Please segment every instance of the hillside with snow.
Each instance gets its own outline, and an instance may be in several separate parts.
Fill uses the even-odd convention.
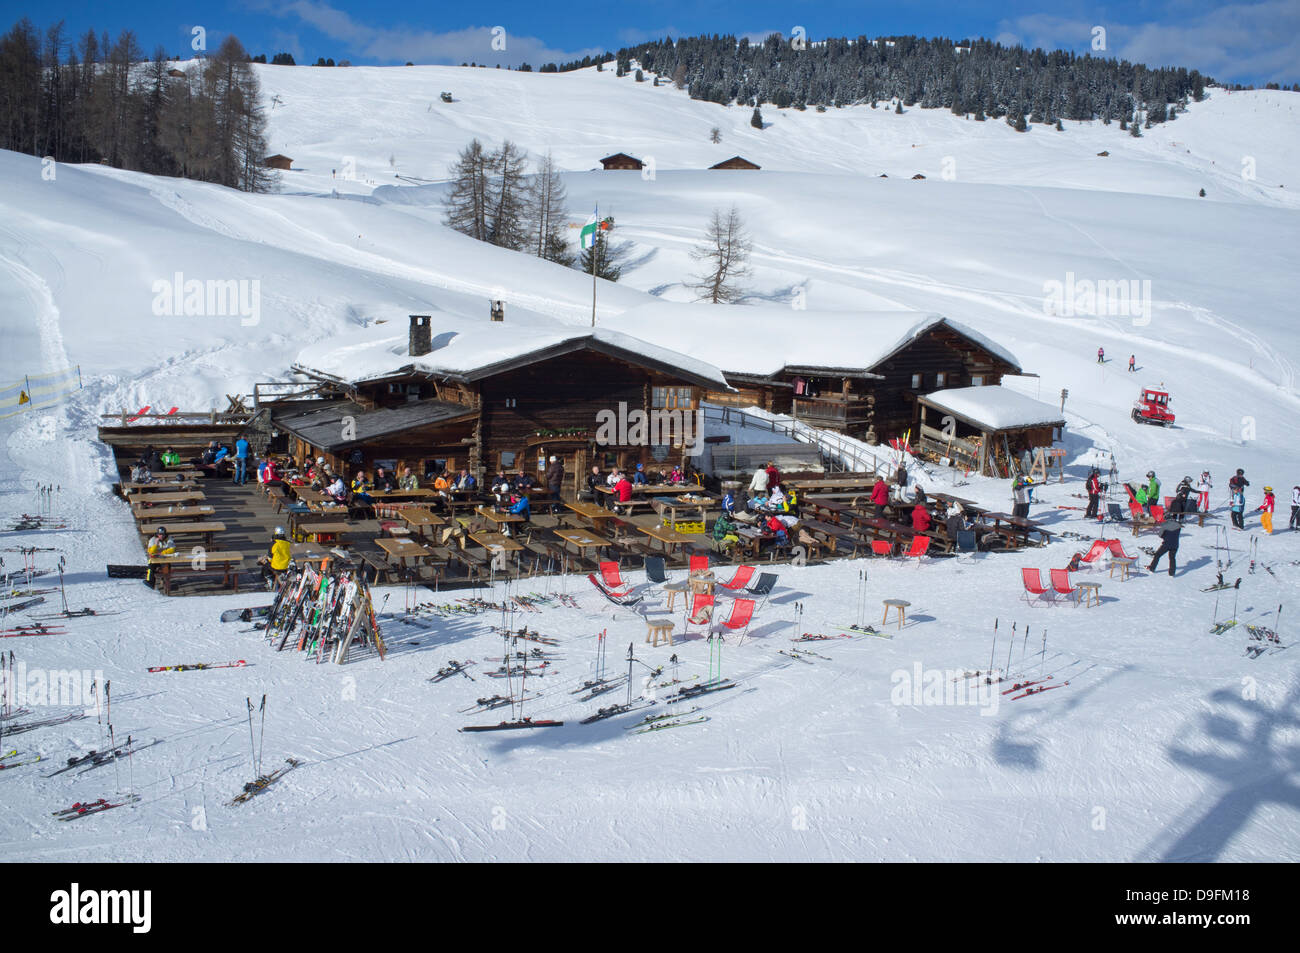
[[[1101,607],[1030,609],[1018,600],[1020,566],[1064,566],[1077,541],[961,565],[857,563],[782,569],[782,585],[744,646],[727,645],[727,674],[744,681],[699,727],[635,738],[617,721],[489,741],[455,732],[481,685],[423,681],[449,658],[489,656],[502,646],[473,618],[390,625],[393,655],[336,671],[305,665],[215,621],[222,608],[259,603],[259,595],[171,600],[103,574],[105,562],[139,562],[139,543],[94,433],[99,414],[150,405],[200,411],[287,374],[293,362],[388,322],[400,338],[408,313],[432,313],[441,328],[478,331],[492,298],[507,302],[506,325],[541,337],[590,323],[591,277],[458,235],[441,224],[448,167],[471,137],[554,154],[568,190],[571,222],[612,213],[629,261],[620,283],[599,282],[598,321],[610,330],[692,353],[691,340],[713,334],[752,364],[793,336],[844,329],[824,312],[935,311],[1001,344],[1031,373],[1007,386],[1066,409],[1069,483],[1044,486],[1033,511],[1060,529],[1088,533],[1073,510],[1087,464],[1115,461],[1124,480],[1156,469],[1167,486],[1210,469],[1221,508],[1230,472],[1246,468],[1253,508],[1265,483],[1278,488],[1278,533],[1258,542],[1267,571],[1244,571],[1245,533],[1232,536],[1242,620],[1266,622],[1300,587],[1300,536],[1285,531],[1290,485],[1300,482],[1296,320],[1300,95],[1214,89],[1203,103],[1137,139],[1097,123],[1023,133],[933,110],[764,110],[767,129],[752,129],[747,109],[690,101],[684,92],[592,70],[554,75],[440,67],[320,69],[258,66],[270,122],[270,147],[295,159],[273,196],[87,166],[58,166],[51,179],[37,158],[0,152],[0,319],[6,338],[4,383],[78,364],[84,386],[59,407],[2,420],[4,517],[32,511],[36,483],[57,484],[72,531],[0,535],[4,545],[61,545],[67,553],[70,602],[125,614],[71,622],[76,636],[5,642],[32,666],[103,669],[120,692],[123,727],[167,741],[134,760],[140,807],[92,820],[121,859],[944,859],[1251,860],[1300,858],[1300,816],[1294,802],[1300,657],[1288,651],[1246,660],[1241,636],[1208,634],[1217,559],[1212,527],[1187,532],[1179,575],[1101,581]],[[898,703],[898,672],[987,668],[994,617],[1000,619],[999,667],[1012,620],[1033,630],[1011,646],[1013,670],[1050,672],[1070,686],[1038,698],[963,706]],[[105,794],[109,778],[44,780],[28,768],[4,777],[14,809],[0,817],[0,857],[74,859],[89,850],[48,817],[51,802]],[[746,303],[731,308],[690,305],[691,254],[713,209],[736,204],[755,243]],[[634,613],[611,607],[578,576],[562,582],[580,601],[527,621],[567,641],[562,687],[588,673],[598,630],[659,664]],[[247,779],[242,700],[266,692],[275,702],[266,746],[311,762],[235,823],[221,803]],[[882,597],[910,599],[909,624],[893,638],[832,641],[811,664],[779,655],[796,628],[828,632],[860,617],[854,593],[867,572],[866,622],[877,622]],[[1135,281],[1144,291],[1139,313],[1079,317],[1049,303],[1048,287],[1069,281]],[[177,314],[168,288],[189,279],[249,283],[244,313]],[[1179,421],[1173,430],[1137,426],[1128,418],[1139,384],[1167,386]],[[91,726],[28,735],[52,762],[96,745]],[[170,676],[140,674],[148,664],[247,657],[249,669]],[[593,171],[602,155],[623,151],[654,162],[654,174]],[[578,721],[586,709],[558,687],[531,713]],[[1005,483],[975,478],[957,492],[1004,509]],[[698,639],[677,646],[689,674],[704,674],[709,648]],[[760,173],[706,170],[736,153],[762,165]],[[933,490],[953,484],[950,472],[919,472]]]

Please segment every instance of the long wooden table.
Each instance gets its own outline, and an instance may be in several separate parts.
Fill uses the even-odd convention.
[[[666,554],[673,555],[681,546],[696,542],[693,538],[666,527],[653,526],[649,527],[639,526],[639,531],[662,545]]]
[[[432,551],[408,538],[378,538],[374,542],[391,557],[399,560],[404,569],[407,565],[407,559],[424,559],[435,555]]]
[[[401,510],[399,514],[408,527],[422,538],[430,527],[440,527],[446,525],[446,520],[421,507],[406,507]]]
[[[169,531],[169,535],[174,537],[183,536],[198,536],[204,546],[209,547],[213,545],[214,534],[226,532],[226,525],[222,522],[194,521],[196,522],[183,522],[172,527]],[[141,522],[136,526],[146,541],[156,533],[159,527],[165,527],[166,523],[160,522]]]
[[[224,585],[238,592],[238,572],[244,557],[237,553],[206,553],[199,557],[179,554],[174,555],[149,557],[148,562],[151,567],[156,567],[162,580],[164,594],[170,595],[173,575],[178,572],[182,574],[209,572],[224,570]]]
[[[599,549],[610,544],[609,540],[582,530],[555,530],[555,534],[563,543],[576,549],[579,557],[585,557],[587,549]]]
[[[496,525],[524,522],[524,517],[516,514],[506,513],[495,511],[486,507],[480,506],[475,509],[475,513]]]
[[[193,481],[166,481],[149,483],[129,482],[121,484],[123,492],[129,496],[148,496],[168,492],[185,492],[198,490],[198,483]]]
[[[183,506],[161,506],[149,507],[139,504],[133,504],[132,509],[135,520],[170,521],[174,522],[201,519],[214,515],[216,509],[211,505]]]
[[[133,497],[133,506],[143,505],[161,506],[203,502],[206,498],[205,494],[200,490],[174,491],[170,491],[147,494],[145,498]]]
[[[565,503],[565,507],[591,523],[598,532],[603,532],[614,515],[609,509],[590,503],[581,502]]]

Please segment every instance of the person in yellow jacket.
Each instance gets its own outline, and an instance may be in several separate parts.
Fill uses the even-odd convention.
[[[266,556],[260,558],[259,562],[268,590],[273,590],[281,573],[288,569],[291,561],[291,548],[283,527],[276,527],[275,531]]]
[[[150,557],[174,555],[176,551],[174,542],[167,532],[165,527],[160,526],[155,534],[150,540],[147,546],[147,552]]]

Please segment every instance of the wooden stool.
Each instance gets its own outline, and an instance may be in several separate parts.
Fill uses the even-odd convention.
[[[673,645],[673,635],[674,623],[671,618],[646,618],[647,629],[646,642],[651,642],[653,646],[658,646],[661,640],[666,640],[668,645]]]
[[[1130,572],[1136,561],[1136,557],[1126,557],[1112,556],[1109,575],[1113,578],[1116,568],[1121,569],[1121,581],[1126,581],[1129,577]]]
[[[684,596],[687,591],[687,586],[682,583],[671,583],[662,587],[664,592],[668,593],[667,609],[671,612],[674,606],[676,598],[680,595]]]
[[[1081,582],[1076,584],[1079,594],[1078,600],[1086,607],[1094,605],[1100,605],[1100,592],[1101,584],[1093,582]]]
[[[898,627],[900,630],[905,620],[905,608],[910,606],[910,602],[899,599],[884,599],[883,603],[885,607],[884,615],[882,619],[882,625],[886,624],[890,608],[895,608],[898,612]]]

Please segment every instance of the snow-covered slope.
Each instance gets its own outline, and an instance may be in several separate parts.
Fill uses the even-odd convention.
[[[403,858],[1279,859],[1300,856],[1300,825],[1287,788],[1294,768],[1297,659],[1291,652],[1244,660],[1242,636],[1211,636],[1214,529],[1188,531],[1178,578],[1145,575],[1124,584],[1101,573],[1101,606],[1033,611],[1018,601],[1020,567],[1064,566],[1077,542],[964,564],[844,564],[781,570],[782,586],[743,645],[727,644],[726,673],[746,680],[702,725],[640,738],[618,720],[531,737],[478,739],[455,732],[482,685],[422,680],[447,659],[501,654],[479,619],[436,620],[422,629],[389,622],[392,657],[335,671],[306,665],[213,621],[222,607],[258,603],[258,596],[169,600],[103,575],[103,563],[139,560],[134,527],[107,489],[106,452],[93,441],[98,413],[142,406],[225,407],[224,395],[282,375],[303,352],[385,335],[415,311],[486,323],[490,298],[507,301],[507,321],[544,340],[590,323],[590,277],[452,234],[441,223],[442,184],[449,162],[472,136],[553,151],[565,175],[575,224],[598,202],[630,249],[624,280],[599,286],[601,325],[693,354],[690,337],[710,332],[747,363],[779,354],[790,336],[855,333],[844,315],[818,321],[817,312],[936,311],[1006,346],[1030,374],[1007,385],[1053,406],[1065,399],[1071,483],[1044,486],[1034,511],[1059,530],[1089,532],[1072,509],[1084,465],[1115,457],[1122,479],[1156,469],[1167,485],[1210,468],[1220,508],[1231,469],[1279,489],[1279,525],[1300,472],[1297,381],[1295,156],[1300,140],[1295,94],[1221,92],[1138,141],[1099,125],[1016,134],[1004,125],[915,110],[764,111],[768,129],[749,128],[749,111],[689,101],[683,93],[593,71],[555,76],[447,68],[259,69],[271,108],[272,149],[296,159],[277,196],[256,196],[96,167],[60,167],[50,182],[35,158],[0,153],[0,311],[8,382],[78,363],[86,386],[61,409],[4,420],[3,517],[34,509],[34,484],[53,483],[74,531],[0,537],[67,549],[71,602],[130,614],[73,622],[75,638],[14,639],[22,660],[43,670],[101,668],[113,679],[120,731],[167,741],[134,760],[135,776],[6,774],[12,809],[0,815],[0,856],[67,859],[92,850],[47,817],[52,808],[130,785],[146,796],[142,807],[96,819],[122,859]],[[654,316],[686,309],[690,255],[713,208],[736,204],[755,240],[746,306],[690,309],[712,322],[682,334]],[[642,620],[584,590],[578,610],[551,609],[528,623],[566,639],[567,661],[534,714],[577,719],[590,712],[566,693],[588,671],[598,630],[659,664],[669,653],[645,648]],[[1043,697],[972,706],[901,703],[890,691],[910,672],[987,667],[993,618],[1000,619],[997,663],[1072,683]],[[244,696],[271,695],[266,749],[312,760],[235,822],[221,805],[248,777],[240,731]],[[1297,593],[1297,534],[1261,538],[1260,557],[1273,571],[1245,572],[1242,534],[1232,535],[1242,618],[1265,622]],[[867,621],[887,596],[911,600],[910,624],[893,639],[832,642],[811,665],[781,657],[801,602],[804,630],[830,632],[859,615],[855,590],[865,570]],[[256,314],[168,314],[159,287],[181,281],[257,283]],[[1049,300],[1051,282],[1138,280],[1137,313],[1079,318]],[[1127,417],[1140,383],[1167,385],[1179,427],[1141,428]],[[98,744],[94,722],[25,736],[52,761]],[[255,663],[245,671],[145,675],[145,665],[232,657]],[[655,159],[655,176],[589,170],[615,150]],[[708,647],[696,638],[676,646],[686,678],[706,671]],[[956,492],[1004,508],[1006,485],[976,478]],[[737,152],[765,166],[760,173],[704,171]],[[921,480],[942,491],[955,477],[938,471]]]

